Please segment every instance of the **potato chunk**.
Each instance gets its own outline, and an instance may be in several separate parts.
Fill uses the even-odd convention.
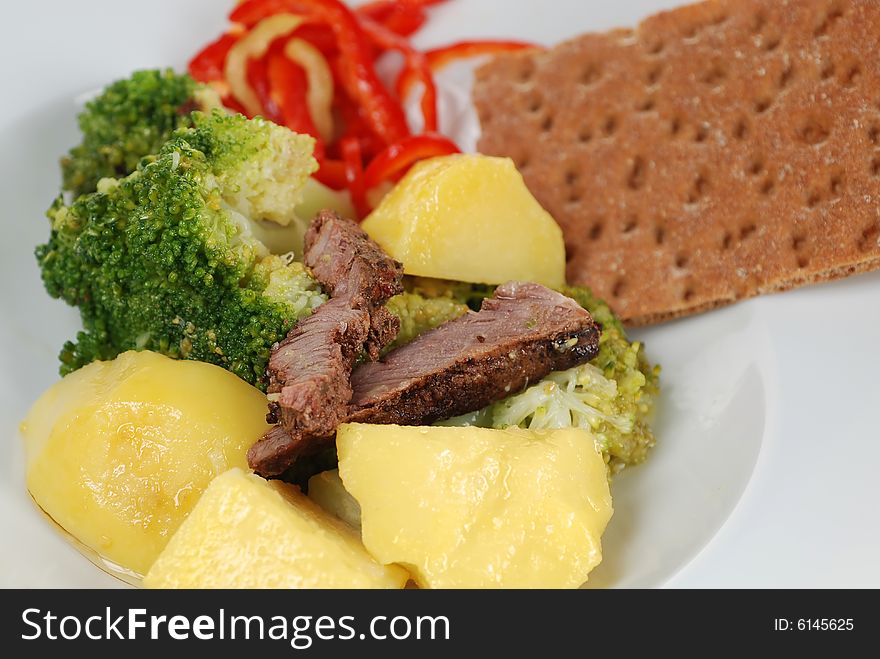
[[[510,159],[476,155],[453,155],[426,160],[416,165],[388,194],[363,223],[363,229],[392,256],[403,263],[406,274],[476,283],[499,284],[512,280],[532,281],[557,288],[565,284],[565,249],[561,230],[553,218],[533,197]]]
[[[308,483],[308,496],[327,512],[332,514],[353,528],[360,529],[360,508],[358,502],[345,489],[336,469],[322,472],[311,477]]]
[[[176,360],[147,351],[124,353],[112,361],[91,363],[51,386],[33,406],[22,426],[27,455],[27,486],[36,503],[65,530],[101,556],[137,574],[145,573],[213,478],[233,466],[246,467],[246,451],[266,430],[266,398],[261,392],[220,367],[199,362]]]
[[[498,430],[470,427],[409,427],[344,423],[337,432],[339,471],[345,487],[360,503],[363,541],[368,551],[382,563],[399,563],[408,569],[420,588],[568,588],[580,586],[601,559],[600,538],[613,512],[604,462],[589,431],[574,428],[548,431]]]
[[[406,571],[397,566],[382,566],[367,553],[355,531],[317,506],[294,487],[277,481],[268,481],[234,468],[215,479],[207,489],[197,505],[151,568],[144,581],[148,588],[402,588],[408,579]]]

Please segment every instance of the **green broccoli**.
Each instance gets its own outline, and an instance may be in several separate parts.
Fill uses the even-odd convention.
[[[76,196],[95,191],[99,180],[106,177],[119,178],[127,175],[135,170],[141,158],[156,153],[177,128],[192,126],[191,112],[197,109],[208,111],[221,106],[219,97],[208,87],[198,84],[187,74],[179,75],[170,70],[148,70],[134,73],[130,78],[116,82],[105,89],[99,96],[87,103],[86,108],[77,118],[83,135],[82,143],[72,149],[61,161],[64,188]]]
[[[404,287],[407,292],[413,293],[427,299],[433,299],[446,298],[476,311],[480,309],[483,299],[492,296],[496,287],[491,285],[470,283],[448,280],[414,276],[404,276]]]
[[[653,415],[653,405],[659,393],[660,366],[650,364],[645,354],[644,345],[639,342],[630,342],[621,322],[605,302],[595,297],[588,288],[568,286],[559,291],[573,299],[590,312],[595,321],[602,326],[598,355],[590,363],[601,371],[602,375],[615,383],[616,392],[610,403],[615,414],[622,415],[632,420],[632,430],[628,433],[614,428],[612,424],[594,424],[594,430],[600,441],[604,443],[610,466],[614,472],[629,464],[636,464],[644,461],[650,448],[654,446],[655,439],[649,423]]]
[[[216,110],[212,114],[192,113],[192,127],[179,129],[154,157],[143,159],[135,172],[123,179],[102,179],[97,192],[81,196],[68,207],[59,198],[50,210],[51,234],[48,243],[37,248],[36,254],[48,293],[80,308],[85,331],[61,350],[62,375],[96,359],[109,359],[128,349],[151,349],[171,356],[216,363],[259,387],[273,343],[283,338],[293,323],[327,299],[317,283],[292,255],[274,256],[258,237],[268,222],[299,233],[295,211],[304,184],[317,165],[312,155],[313,139],[259,119],[250,120]]]
[[[467,312],[469,307],[448,297],[429,298],[415,293],[405,292],[391,298],[386,305],[389,310],[400,319],[400,330],[394,341],[386,347],[386,351],[400,346],[411,341],[419,335]]]
[[[560,292],[572,298],[585,308],[602,327],[598,355],[588,364],[565,371],[553,373],[520,394],[516,394],[476,412],[442,422],[446,425],[473,425],[502,428],[514,425],[531,428],[545,428],[575,426],[590,428],[598,440],[609,468],[613,474],[627,465],[643,462],[656,440],[649,425],[655,398],[659,392],[659,368],[648,363],[642,343],[628,341],[622,324],[605,302],[597,298],[586,288],[566,286]],[[474,285],[470,293],[459,283],[447,293],[459,299],[478,299],[487,294],[487,287]],[[433,287],[422,281],[419,290],[442,294],[442,286],[437,282]]]

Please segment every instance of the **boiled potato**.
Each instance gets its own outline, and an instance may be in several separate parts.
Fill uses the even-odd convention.
[[[362,224],[364,230],[392,256],[403,263],[406,274],[476,283],[499,284],[512,280],[532,281],[557,288],[565,284],[565,251],[561,229],[530,193],[511,159],[485,156],[459,154],[430,159],[417,164],[388,194]]]
[[[356,532],[324,511],[293,487],[278,481],[268,481],[234,468],[215,479],[147,574],[143,584],[150,588],[402,588],[409,577],[401,567],[379,565],[365,550]]]
[[[358,502],[346,491],[340,477],[337,469],[322,472],[311,477],[308,483],[308,496],[323,509],[335,516],[353,528],[360,529],[360,518],[361,514]]]
[[[268,428],[265,419],[267,400],[262,393],[219,366],[197,362],[173,360],[153,352],[126,352],[110,362],[94,362],[56,382],[34,405],[22,425],[27,455],[27,486],[36,503],[71,535],[103,557],[135,573],[144,574],[210,482],[217,475],[234,466],[246,467],[246,451]]]
[[[499,430],[471,427],[409,427],[344,423],[337,432],[339,472],[346,489],[358,500],[362,511],[362,537],[367,550],[381,563],[398,563],[407,568],[420,588],[572,588],[584,584],[590,571],[602,560],[600,538],[613,512],[605,465],[589,431],[571,428],[545,431]]]

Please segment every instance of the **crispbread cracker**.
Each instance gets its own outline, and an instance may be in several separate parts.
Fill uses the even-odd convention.
[[[569,281],[593,287],[629,325],[648,324],[716,307],[744,298],[880,267],[880,2],[869,0],[723,0],[689,6],[650,17],[636,29],[584,35],[546,52],[532,51],[499,56],[480,69],[473,93],[483,128],[480,152],[513,156],[532,192],[560,223],[567,239]]]

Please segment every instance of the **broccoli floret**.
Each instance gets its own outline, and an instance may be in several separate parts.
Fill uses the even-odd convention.
[[[468,306],[448,297],[427,298],[421,295],[414,293],[405,292],[390,299],[386,305],[389,310],[400,319],[400,330],[396,338],[385,350],[389,350],[398,347],[411,341],[419,335],[461,315],[465,314],[468,310]]]
[[[605,302],[595,297],[588,288],[569,286],[560,291],[587,309],[603,329],[600,337],[599,354],[591,362],[606,378],[615,382],[617,391],[613,404],[618,414],[624,414],[633,420],[633,429],[628,434],[610,427],[597,429],[597,435],[602,439],[603,432],[611,468],[616,471],[628,464],[636,464],[645,460],[648,451],[656,442],[649,424],[652,415],[654,402],[659,394],[660,366],[652,365],[647,359],[643,344],[629,341],[621,322]]]
[[[170,70],[149,70],[134,73],[129,79],[121,80],[107,87],[99,96],[87,103],[84,111],[79,115],[78,122],[83,135],[82,143],[72,149],[61,161],[64,188],[76,196],[95,191],[99,180],[108,177],[119,178],[127,175],[135,170],[142,157],[157,153],[176,128],[192,126],[191,111],[198,109],[207,111],[220,106],[219,97],[208,87],[198,84],[187,74],[179,75]]]
[[[405,291],[419,295],[426,299],[447,298],[476,311],[480,309],[483,299],[492,296],[496,287],[492,285],[470,283],[448,280],[414,276],[404,276]]]
[[[272,344],[284,337],[291,325],[327,299],[317,283],[291,255],[272,255],[252,231],[264,219],[291,226],[303,184],[317,166],[311,154],[314,140],[259,119],[249,120],[215,110],[212,114],[192,113],[192,127],[179,129],[154,157],[143,159],[135,172],[123,179],[102,179],[98,192],[83,195],[68,207],[59,199],[50,210],[51,232],[49,243],[38,247],[36,253],[48,293],[80,308],[84,331],[61,351],[62,375],[96,359],[109,359],[128,349],[150,349],[174,357],[205,361],[223,366],[252,384],[260,385]]]
[[[526,428],[553,428],[574,426],[590,428],[597,439],[612,474],[628,465],[642,463],[656,440],[649,424],[655,398],[659,392],[659,368],[648,363],[642,343],[629,341],[621,323],[605,302],[595,297],[587,288],[568,286],[559,291],[572,298],[585,308],[602,327],[598,355],[588,364],[551,374],[522,393],[514,395],[479,411],[444,422],[448,425],[473,425],[502,428],[514,425]]]

